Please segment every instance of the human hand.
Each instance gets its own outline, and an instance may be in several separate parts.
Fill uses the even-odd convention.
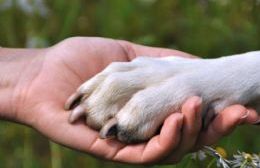
[[[244,124],[259,124],[260,117],[255,110],[250,108],[246,108],[240,105],[233,105],[226,108],[216,116],[206,129],[201,129],[202,125],[201,109],[200,111],[202,101],[200,97],[195,96],[188,99],[182,106],[181,112],[185,115],[184,116],[181,140],[178,147],[173,150],[166,158],[161,161],[162,164],[170,164],[175,163],[181,160],[187,153],[194,152],[200,149],[204,146],[208,146],[214,144],[220,140],[220,139],[229,134],[238,126]]]
[[[114,140],[102,140],[98,138],[99,134],[85,125],[83,121],[72,125],[67,122],[69,113],[65,111],[63,107],[66,100],[73,91],[83,82],[99,72],[111,62],[116,61],[128,61],[139,55],[154,56],[159,56],[176,55],[190,57],[190,55],[178,51],[140,46],[126,42],[99,38],[71,38],[60,43],[50,48],[30,51],[23,51],[24,56],[17,58],[16,55],[21,55],[17,51],[14,57],[3,60],[11,60],[9,64],[5,68],[12,72],[6,83],[8,89],[2,90],[0,93],[10,93],[6,100],[0,100],[0,112],[4,111],[1,116],[10,120],[14,120],[28,125],[34,128],[57,143],[110,160],[131,163],[150,163],[158,161],[165,157],[172,151],[175,151],[165,161],[165,163],[178,161],[185,153],[191,151],[194,147],[196,143],[187,142],[189,136],[196,140],[200,128],[200,124],[196,124],[195,115],[198,104],[194,105],[193,99],[184,104],[182,109],[183,115],[179,113],[173,114],[167,118],[161,131],[160,135],[153,137],[149,142],[135,145],[126,145]],[[217,140],[221,137],[220,135],[229,131],[238,124],[236,118],[221,121],[216,118],[212,124],[221,122],[225,126],[216,133],[212,132],[205,132],[202,136],[202,145],[213,143],[209,138]],[[2,54],[10,55],[12,50]],[[237,110],[233,107],[230,107],[229,111]],[[228,113],[223,113],[224,119]],[[16,72],[13,72],[11,68],[16,69]],[[239,118],[245,113],[241,112]],[[186,146],[184,150],[182,146]],[[194,129],[190,130],[191,126]],[[183,129],[182,135],[181,128]],[[213,130],[216,130],[214,126]],[[181,145],[179,146],[181,140]]]

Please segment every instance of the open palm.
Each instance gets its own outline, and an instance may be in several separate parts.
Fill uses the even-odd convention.
[[[114,61],[129,61],[138,55],[155,56],[177,55],[182,56],[188,56],[190,55],[177,51],[164,49],[152,48],[136,45],[126,42],[100,38],[71,38],[45,50],[44,54],[30,63],[23,75],[22,80],[18,85],[19,91],[17,100],[16,115],[25,116],[26,120],[25,123],[33,127],[54,141],[63,145],[107,159],[116,161],[132,163],[150,163],[160,160],[165,157],[172,151],[176,149],[172,157],[181,158],[178,154],[178,147],[181,136],[181,131],[183,120],[183,114],[176,113],[167,118],[160,134],[152,138],[149,142],[135,145],[127,145],[111,139],[103,140],[98,138],[98,132],[93,130],[85,125],[84,120],[73,125],[69,124],[68,120],[69,112],[64,110],[64,105],[66,100],[76,89],[79,85],[99,72],[109,64]],[[200,128],[200,120],[188,120],[195,115],[196,104],[191,101],[184,110],[184,117],[187,124],[198,123],[192,130],[188,130],[187,134],[192,134],[194,140],[189,148],[193,148],[196,142],[196,138]],[[181,155],[191,150],[186,148],[184,153],[181,147]],[[189,141],[192,138],[188,137]],[[185,116],[189,114],[190,112],[190,116]]]

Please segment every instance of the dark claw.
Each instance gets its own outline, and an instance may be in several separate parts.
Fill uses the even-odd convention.
[[[260,120],[258,120],[258,121],[253,124],[255,125],[260,125]]]
[[[73,95],[69,97],[69,98],[65,104],[65,110],[70,110],[74,108],[78,105],[79,105],[80,102],[83,96],[83,94],[78,93],[74,93]]]
[[[100,131],[100,137],[101,139],[114,138],[116,137],[118,131],[117,128],[117,123],[118,123],[116,119],[117,118],[113,118],[111,119],[104,125]]]
[[[81,106],[80,105],[78,106],[74,109],[73,109],[71,113],[70,112],[69,122],[72,123],[79,119],[80,117],[85,116],[86,116],[85,109]]]

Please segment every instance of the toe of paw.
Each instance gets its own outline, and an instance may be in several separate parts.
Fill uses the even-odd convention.
[[[87,125],[88,125],[93,128],[98,130],[106,124],[108,120],[112,118],[113,114],[109,111],[98,109],[93,109],[89,111],[88,110],[88,115],[86,119],[86,121]]]
[[[134,67],[131,62],[113,62],[107,66],[104,71],[105,72],[109,73],[112,72],[119,72],[117,71],[123,72],[128,71],[133,69]]]
[[[120,73],[114,73],[110,75],[109,75],[104,82],[105,87],[106,85],[110,87],[117,88],[124,84],[126,80],[125,77],[121,76]]]

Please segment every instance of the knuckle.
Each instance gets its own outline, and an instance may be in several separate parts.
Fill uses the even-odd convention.
[[[112,72],[117,70],[123,65],[121,63],[117,62],[113,62],[111,63],[106,67],[104,71],[107,72]]]
[[[121,78],[121,76],[119,74],[115,73],[110,75],[109,75],[105,81],[105,85],[115,88],[120,87],[124,82],[123,78]]]
[[[140,57],[135,58],[132,62],[137,62],[142,63],[150,59],[148,57],[144,57],[142,56]]]
[[[121,63],[119,62],[113,62],[108,66],[111,68],[116,68],[121,66]]]
[[[89,113],[86,121],[87,125],[88,125],[95,129],[100,129],[105,123],[106,115],[104,115],[104,114],[97,111],[93,111]]]

